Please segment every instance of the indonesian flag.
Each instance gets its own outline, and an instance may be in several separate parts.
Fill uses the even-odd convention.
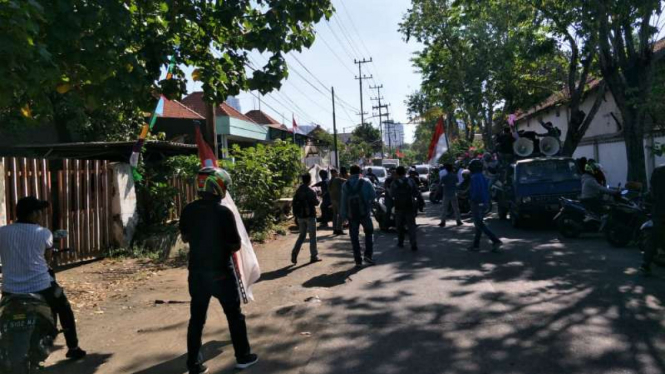
[[[234,271],[238,284],[240,294],[245,304],[250,300],[254,300],[251,286],[257,282],[261,275],[260,268],[251,242],[241,217],[239,211],[232,198],[228,192],[222,201],[222,205],[230,209],[234,215],[239,235],[241,239],[241,249],[233,254],[233,258]],[[195,135],[198,148],[198,152],[202,167],[218,167],[217,158],[211,148],[204,140],[198,125],[195,129]]]
[[[397,149],[395,154],[397,154],[395,155],[399,158],[403,158],[404,156],[404,154],[399,151],[401,150]]]
[[[429,151],[428,156],[429,164],[434,165],[436,164],[438,160],[444,153],[448,151],[449,147],[448,140],[446,135],[444,121],[442,115],[437,122],[433,136],[429,147]]]
[[[294,115],[292,115],[292,131],[295,135],[297,132],[297,130],[298,126],[296,121]]]

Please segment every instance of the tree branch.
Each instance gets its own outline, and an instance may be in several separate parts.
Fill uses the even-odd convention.
[[[602,82],[598,88],[597,96],[592,107],[590,111],[587,115],[584,121],[578,130],[577,135],[579,136],[579,140],[581,140],[590,126],[604,100],[607,86],[605,82]]]

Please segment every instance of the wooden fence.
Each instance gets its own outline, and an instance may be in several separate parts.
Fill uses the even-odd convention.
[[[175,205],[173,209],[170,214],[170,220],[174,220],[179,219],[180,214],[185,206],[192,201],[196,200],[197,196],[197,188],[196,184],[194,180],[186,180],[182,178],[176,177],[172,177],[169,182],[170,186],[177,190],[177,194],[175,200]]]
[[[52,230],[67,230],[69,235],[63,244],[70,252],[61,254],[58,263],[67,264],[102,257],[111,246],[112,222],[112,175],[108,161],[72,160],[54,160],[19,158],[3,158],[2,161],[5,166],[5,198],[7,224],[13,223],[16,219],[16,204],[20,198],[31,195],[51,203],[42,225]]]

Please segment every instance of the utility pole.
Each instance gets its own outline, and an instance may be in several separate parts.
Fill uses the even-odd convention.
[[[359,65],[359,74],[355,79],[359,80],[360,94],[360,105],[361,125],[365,124],[364,123],[364,113],[365,115],[363,104],[363,85],[362,83],[363,79],[370,79],[372,78],[371,74],[370,76],[363,76],[362,71],[362,65],[368,63],[372,62],[371,56],[369,60],[364,59],[362,60],[355,60],[354,58],[354,63]]]
[[[336,122],[335,101],[335,92],[334,87],[331,87],[332,99],[332,105],[333,123],[334,141],[335,161],[335,165],[338,170],[339,170],[339,164],[338,143],[337,135]]]
[[[370,86],[370,89],[377,89],[377,97],[370,100],[378,101],[378,106],[373,106],[372,108],[379,111],[379,126],[381,142],[382,147],[381,148],[381,158],[384,159],[384,150],[383,133],[384,135],[383,126],[383,116],[382,109],[385,108],[387,109],[387,106],[382,104],[383,97],[381,96],[380,92],[384,85],[380,85],[376,86]]]

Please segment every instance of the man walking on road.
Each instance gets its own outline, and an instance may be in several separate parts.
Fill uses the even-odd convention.
[[[484,232],[493,243],[493,247],[492,252],[498,253],[503,244],[498,238],[484,223],[484,217],[486,209],[490,204],[489,187],[488,182],[483,174],[483,166],[482,161],[475,159],[469,165],[469,169],[472,174],[471,178],[470,197],[471,208],[475,229],[475,235],[473,245],[468,249],[471,251],[479,251],[481,237]]]
[[[292,251],[291,257],[291,261],[294,265],[297,264],[297,258],[303,243],[309,232],[311,262],[316,262],[321,261],[318,255],[317,246],[316,209],[318,204],[318,200],[315,192],[309,187],[311,183],[311,176],[308,172],[302,175],[302,184],[297,190],[293,199],[293,211],[298,221],[299,231],[299,236]]]
[[[373,223],[371,217],[371,209],[372,203],[376,197],[376,192],[371,182],[360,177],[360,166],[354,165],[350,168],[351,173],[351,177],[344,185],[342,189],[341,211],[342,219],[349,219],[349,227],[355,262],[357,267],[362,266],[363,261],[370,265],[374,265],[373,254]],[[359,231],[361,225],[365,234],[365,247],[364,258],[361,254],[359,238]]]
[[[448,214],[448,210],[449,206],[452,206],[458,226],[462,225],[461,217],[457,195],[458,176],[453,171],[453,165],[448,163],[443,166],[447,172],[442,179],[440,184],[443,189],[443,206],[441,218],[440,227],[445,227]]]
[[[184,242],[189,243],[189,291],[191,298],[190,310],[191,314],[187,336],[187,344],[188,350],[187,365],[190,374],[206,373],[207,369],[200,354],[202,334],[211,297],[217,298],[220,302],[227,319],[236,359],[236,368],[243,369],[251,366],[258,362],[258,356],[251,353],[247,332],[245,317],[242,313],[237,281],[233,271],[232,254],[241,248],[241,239],[238,232],[234,215],[229,208],[220,205],[232,180],[224,170],[208,167],[200,170],[197,179],[200,199],[187,205],[182,212],[179,226]]]
[[[393,182],[397,179],[396,170],[393,166],[389,169],[388,176],[384,183],[385,203],[387,212],[384,220],[383,225],[386,230],[389,230],[391,226],[391,219],[393,208],[393,200],[391,196],[391,186]]]
[[[337,170],[333,169],[331,172],[332,178],[330,182],[329,191],[333,214],[333,235],[345,235],[343,228],[343,221],[340,212],[340,207],[343,185],[346,181],[346,169],[342,166],[341,171],[343,176],[339,176]]]
[[[658,166],[653,172],[651,178],[651,193],[653,208],[653,212],[652,216],[653,222],[653,226],[651,230],[651,237],[649,241],[643,257],[643,263],[640,268],[641,272],[646,275],[651,275],[651,265],[658,251],[658,247],[665,243],[665,166]]]
[[[391,183],[391,195],[395,209],[395,220],[398,233],[398,245],[401,249],[404,245],[405,230],[408,230],[410,244],[412,251],[417,251],[416,226],[416,220],[415,220],[417,205],[417,198],[420,193],[416,184],[412,179],[406,177],[406,170],[403,166],[399,166],[396,172],[398,178]]]

